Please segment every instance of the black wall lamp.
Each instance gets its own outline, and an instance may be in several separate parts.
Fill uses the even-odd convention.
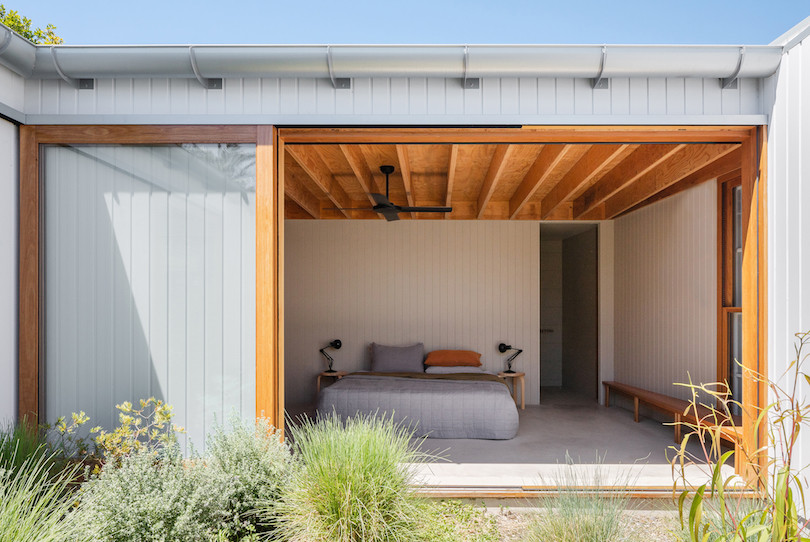
[[[341,340],[337,339],[330,342],[328,346],[320,349],[319,352],[323,355],[326,360],[328,364],[328,368],[327,373],[334,373],[338,372],[333,369],[333,364],[334,360],[325,350],[328,348],[339,349],[343,346]]]
[[[514,350],[515,352],[510,356],[506,359],[508,369],[504,373],[516,373],[512,368],[512,363],[516,357],[520,355],[523,351],[522,349],[518,349],[504,343],[500,343],[497,350],[501,353],[506,353],[507,351]]]

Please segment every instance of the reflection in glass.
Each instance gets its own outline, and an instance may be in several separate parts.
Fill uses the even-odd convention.
[[[43,150],[44,220],[44,336],[45,412],[47,422],[83,409],[91,418],[91,424],[109,428],[118,422],[115,404],[154,396],[173,405],[176,419],[199,450],[204,446],[205,431],[216,421],[225,422],[232,412],[253,416],[255,408],[255,145],[233,144],[113,145],[46,146]]]
[[[728,367],[729,383],[734,401],[741,402],[742,396],[742,312],[733,312],[728,314]],[[732,414],[739,415],[741,414],[740,408],[735,405],[732,409]]]

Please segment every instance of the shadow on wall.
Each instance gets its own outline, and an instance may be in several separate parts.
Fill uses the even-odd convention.
[[[153,396],[174,406],[175,422],[187,429],[187,438],[202,450],[206,431],[215,420],[224,422],[231,409],[253,408],[255,359],[251,346],[255,337],[252,251],[243,256],[245,226],[251,234],[253,193],[219,174],[207,155],[178,146],[148,147],[48,147],[45,154],[45,411],[47,421],[83,409],[94,424],[110,429],[119,423],[115,404]]]

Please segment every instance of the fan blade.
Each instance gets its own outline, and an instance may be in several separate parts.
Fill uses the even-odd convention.
[[[448,213],[453,211],[452,207],[400,207],[401,212],[425,212]]]
[[[387,221],[395,221],[400,220],[398,213],[400,212],[396,208],[390,207],[379,209],[374,209],[379,213],[383,215]]]
[[[373,193],[370,194],[370,195],[377,205],[391,206],[392,204],[389,200],[388,198],[381,194]]]

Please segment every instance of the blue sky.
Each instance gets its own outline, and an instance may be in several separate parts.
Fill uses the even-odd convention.
[[[766,44],[810,15],[810,0],[715,0],[647,1],[600,0],[463,0],[234,0],[213,2],[208,0],[141,0],[134,2],[114,0],[0,0],[9,9],[15,9],[33,20],[35,27],[53,23],[67,44],[213,43],[613,43],[703,43]]]

